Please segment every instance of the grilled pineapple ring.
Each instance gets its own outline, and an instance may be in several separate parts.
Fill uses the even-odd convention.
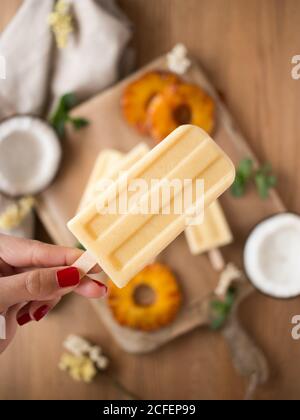
[[[155,95],[159,93],[167,86],[171,84],[175,84],[180,82],[179,77],[172,73],[167,71],[153,71],[145,74],[136,80],[135,80],[126,87],[123,94],[121,102],[123,114],[128,123],[136,128],[140,133],[145,134],[147,133],[146,120],[147,122],[147,109]]]
[[[168,86],[160,93],[154,97],[149,106],[147,114],[147,124],[150,135],[158,142],[165,138],[169,134],[179,126],[185,124],[192,124],[200,127],[210,134],[214,126],[214,121],[215,105],[213,99],[203,90],[198,86],[193,84],[183,83],[176,85]]]
[[[110,279],[108,286],[109,290],[108,303],[114,317],[119,324],[127,327],[144,331],[154,331],[171,323],[177,314],[181,304],[182,296],[176,279],[167,266],[157,263],[148,266],[131,280],[129,284],[120,290]]]

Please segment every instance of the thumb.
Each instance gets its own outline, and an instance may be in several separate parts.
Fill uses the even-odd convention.
[[[74,267],[55,268],[39,269],[18,274],[6,277],[0,278],[0,313],[9,307],[16,304],[28,301],[39,300],[49,300],[67,293],[75,288],[80,283],[80,275],[78,269]]]

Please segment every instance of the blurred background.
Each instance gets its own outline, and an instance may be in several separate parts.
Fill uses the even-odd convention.
[[[300,3],[296,0],[254,0],[250,2],[234,0],[118,0],[118,5],[129,20],[132,33],[130,44],[130,69],[134,60],[137,69],[169,51],[178,43],[183,43],[191,56],[199,62],[254,153],[260,162],[270,162],[278,179],[277,190],[285,208],[292,212],[300,213],[300,178],[298,174],[300,159],[298,134],[300,127],[298,112],[300,105],[300,82],[292,78],[292,57],[300,53],[298,24],[300,17]],[[70,296],[41,323],[29,325],[21,329],[11,346],[0,358],[0,399],[121,399],[129,397],[119,386],[115,386],[109,375],[100,373],[92,384],[74,382],[68,375],[57,368],[62,351],[62,342],[69,333],[76,333],[101,346],[109,358],[111,375],[130,391],[142,399],[243,399],[247,381],[239,375],[233,365],[230,350],[222,334],[202,327],[181,336],[150,353],[135,355],[121,349],[89,302],[78,296]],[[270,366],[270,379],[256,390],[256,399],[297,399],[300,394],[300,370],[298,360],[300,344],[291,338],[291,319],[299,310],[299,298],[278,301],[255,291],[240,308],[239,316],[246,329],[266,356]],[[22,0],[2,0],[0,6],[0,31],[4,31],[22,4]],[[54,241],[41,221],[37,221],[35,237],[46,242]],[[90,91],[82,96],[82,101],[94,96]],[[235,251],[230,249],[224,253],[230,257]],[[94,95],[103,89],[96,87]],[[81,112],[87,117],[84,106]],[[237,236],[238,243],[244,239]],[[225,198],[225,209],[229,205]]]

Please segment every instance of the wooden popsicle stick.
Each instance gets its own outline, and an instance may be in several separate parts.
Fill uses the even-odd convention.
[[[75,267],[79,270],[81,279],[86,275],[93,280],[99,281],[103,282],[103,281],[106,277],[104,272],[101,269],[99,272],[95,273],[89,273],[97,264],[96,260],[95,259],[88,251],[86,251],[73,263],[73,267]]]
[[[220,271],[224,270],[226,264],[223,256],[220,250],[221,249],[216,248],[211,250],[208,253],[208,257],[210,261],[211,265],[214,270],[219,272]]]

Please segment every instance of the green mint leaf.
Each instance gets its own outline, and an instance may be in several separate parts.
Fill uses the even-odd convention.
[[[50,123],[53,127],[57,133],[59,137],[64,137],[65,125],[67,118],[67,116],[64,110],[61,106],[58,106],[58,107],[51,117],[50,118]]]
[[[268,162],[262,165],[258,170],[254,171],[254,167],[253,162],[250,158],[244,158],[239,164],[236,171],[236,177],[234,182],[231,188],[231,192],[233,196],[238,198],[243,196],[246,192],[247,187],[249,182],[253,180],[256,186],[259,195],[262,199],[266,199],[269,195],[269,190],[277,185],[277,177],[272,174],[272,165]]]
[[[226,294],[225,299],[224,301],[218,300],[214,300],[211,302],[212,316],[212,320],[210,325],[211,329],[216,330],[218,330],[224,326],[231,311],[235,300],[236,292],[236,291],[234,287],[230,287]]]
[[[57,133],[60,138],[64,138],[65,134],[65,128],[66,120],[64,117],[56,122],[55,127]]]
[[[245,194],[246,188],[246,184],[243,178],[238,175],[237,174],[235,180],[231,188],[231,192],[233,196],[238,198],[243,196]]]
[[[50,117],[50,123],[53,127],[60,138],[63,138],[65,134],[65,126],[68,116],[65,102],[65,98],[66,94],[64,96],[60,98],[59,102],[53,113]]]
[[[277,177],[274,175],[269,175],[268,178],[268,184],[270,188],[275,187],[277,184]]]
[[[68,116],[68,111],[69,111],[75,106],[77,102],[76,97],[74,93],[67,93],[60,98],[58,104],[51,117],[50,116],[50,121],[57,121],[66,120]]]
[[[250,158],[245,158],[240,162],[238,167],[237,167],[235,180],[231,188],[231,192],[233,196],[238,198],[243,196],[245,194],[247,185],[252,176],[253,172],[253,162]]]
[[[236,295],[236,291],[234,287],[230,287],[227,292],[225,300],[226,305],[229,310],[230,311],[235,300]]]
[[[225,302],[215,300],[217,301],[211,301],[211,307],[215,314],[216,312],[219,315],[228,313],[227,312],[227,306]]]
[[[89,125],[89,121],[87,119],[81,118],[70,118],[69,120],[72,124],[75,129],[78,130]]]
[[[225,324],[227,319],[227,316],[225,315],[220,315],[220,316],[216,318],[211,321],[210,327],[213,331],[217,331],[221,329]]]
[[[272,167],[270,163],[266,163],[256,172],[255,177],[255,182],[259,195],[262,199],[264,199],[268,198],[270,189],[276,186],[277,182],[277,177],[271,173],[272,169]]]
[[[269,187],[267,181],[267,179],[263,174],[259,173],[255,175],[255,181],[259,196],[263,199],[266,199],[268,196]]]
[[[73,93],[67,93],[61,97],[60,102],[61,105],[65,111],[69,111],[76,106],[78,101],[77,100],[76,95]]]
[[[70,110],[77,104],[76,94],[72,93],[67,93],[61,97],[56,108],[53,113],[50,117],[50,123],[53,127],[60,138],[64,138],[65,134],[65,128],[67,123],[70,122],[76,130],[86,126],[89,123],[87,119],[76,117],[78,118],[71,118],[69,115]]]
[[[253,161],[249,158],[244,158],[240,163],[238,167],[237,172],[239,175],[239,176],[243,177],[245,181],[249,179],[252,175],[253,171]]]

